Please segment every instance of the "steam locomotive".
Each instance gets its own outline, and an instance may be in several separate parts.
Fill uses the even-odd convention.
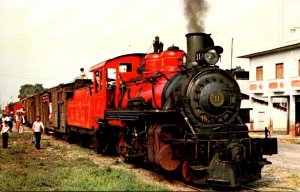
[[[28,123],[34,122],[35,115],[40,115],[48,130],[66,138],[71,142],[79,141],[83,146],[90,146],[92,140],[96,140],[98,153],[118,155],[129,161],[146,161],[163,170],[171,172],[180,172],[185,181],[200,184],[218,185],[233,187],[260,179],[263,166],[271,163],[262,156],[277,154],[277,139],[268,137],[262,138],[251,138],[247,127],[242,121],[239,115],[242,96],[239,86],[231,74],[216,65],[223,51],[222,47],[216,46],[209,34],[201,33],[186,33],[187,43],[187,54],[174,45],[164,51],[159,47],[154,46],[154,52],[149,54],[138,53],[119,56],[105,61],[91,67],[90,71],[93,75],[93,80],[78,79],[71,83],[61,84],[24,100]]]

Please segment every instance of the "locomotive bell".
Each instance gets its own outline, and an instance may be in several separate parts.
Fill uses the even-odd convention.
[[[196,60],[196,53],[200,50],[210,47],[214,47],[214,43],[212,37],[211,39],[210,34],[202,33],[188,33],[187,35],[186,33],[187,43],[187,68],[190,68],[198,64]]]

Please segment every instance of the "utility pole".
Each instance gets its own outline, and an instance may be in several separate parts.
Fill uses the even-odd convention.
[[[233,37],[231,40],[231,64],[230,69],[232,69],[233,59]]]

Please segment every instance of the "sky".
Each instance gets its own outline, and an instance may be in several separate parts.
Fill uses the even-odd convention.
[[[18,100],[20,85],[41,83],[46,88],[73,81],[82,66],[87,72],[91,66],[119,55],[131,53],[148,53],[154,38],[158,35],[166,48],[174,44],[186,51],[186,41],[185,34],[189,32],[187,28],[187,21],[184,14],[184,4],[182,0],[68,0],[0,0],[0,102],[1,108],[9,102]],[[276,47],[300,41],[300,28],[291,34],[290,28],[300,25],[299,0],[207,0],[208,9],[205,15],[205,32],[210,33],[216,45],[222,46],[224,50],[219,67],[226,69],[237,66],[248,67],[248,60],[235,58],[238,56]],[[231,48],[233,48],[233,59],[231,63]]]

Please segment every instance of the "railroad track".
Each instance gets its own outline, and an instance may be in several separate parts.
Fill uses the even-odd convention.
[[[147,172],[152,175],[157,177],[158,178],[162,178],[166,181],[172,184],[174,184],[188,189],[190,189],[186,191],[207,191],[210,189],[206,188],[202,188],[189,184],[186,183],[178,180],[178,179],[172,177],[165,174],[159,173],[159,171],[154,170],[150,167],[146,167],[145,165],[141,165],[141,166],[137,168],[139,168],[143,170],[145,172]]]

